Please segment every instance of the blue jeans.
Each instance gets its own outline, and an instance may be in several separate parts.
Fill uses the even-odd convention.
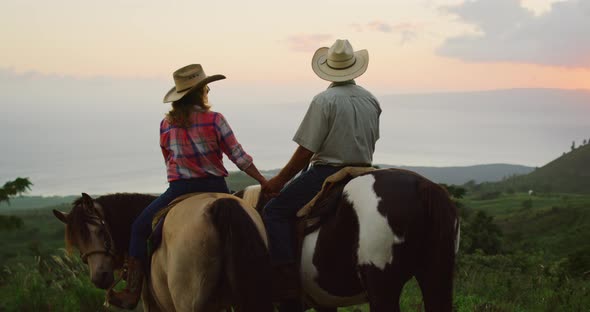
[[[169,183],[168,189],[143,210],[134,222],[132,226],[129,250],[129,256],[139,259],[143,264],[147,264],[147,246],[146,242],[152,230],[152,219],[159,211],[167,206],[175,198],[185,194],[196,192],[207,192],[230,193],[224,178],[213,176],[209,177],[177,180]]]
[[[315,165],[303,172],[283,188],[278,197],[271,199],[264,208],[262,216],[268,234],[270,253],[273,264],[282,264],[295,262],[297,260],[295,256],[295,225],[297,211],[307,203],[320,191],[324,181],[327,177],[339,171],[342,167],[337,167],[321,165]]]

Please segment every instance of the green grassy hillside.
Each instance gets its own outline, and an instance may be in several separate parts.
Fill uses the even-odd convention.
[[[485,200],[479,200],[473,197],[466,198],[463,202],[466,207],[478,210],[482,210],[492,216],[504,234],[504,240],[503,245],[506,251],[530,251],[534,250],[541,251],[549,258],[554,259],[571,256],[586,251],[590,256],[590,196],[573,194],[561,194],[537,196],[530,196],[524,192],[515,194],[501,194],[496,198]]]
[[[590,144],[586,144],[558,158],[544,166],[535,170],[529,174],[520,176],[515,176],[496,184],[490,184],[491,188],[503,190],[507,190],[511,189],[519,191],[524,191],[533,190],[539,192],[550,193],[548,192],[564,193],[590,194]]]

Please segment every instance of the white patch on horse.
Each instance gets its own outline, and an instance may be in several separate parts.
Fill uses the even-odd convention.
[[[391,263],[393,259],[392,251],[393,245],[403,243],[405,239],[396,236],[388,223],[387,218],[378,211],[378,206],[381,199],[375,192],[373,186],[375,182],[375,176],[368,174],[353,179],[344,187],[344,196],[351,204],[357,215],[359,223],[359,245],[357,253],[359,265],[364,264],[373,265],[384,271],[386,265]]]
[[[341,297],[332,295],[328,292],[320,287],[316,281],[319,273],[313,263],[313,258],[320,229],[314,232],[309,234],[304,238],[302,251],[301,268],[301,276],[302,284],[306,294],[312,298],[314,302],[326,307],[345,306],[359,304],[366,301],[366,297],[363,292],[358,295],[350,297]]]

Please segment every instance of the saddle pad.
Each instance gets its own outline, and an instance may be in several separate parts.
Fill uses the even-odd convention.
[[[161,242],[162,236],[163,224],[165,217],[170,210],[174,207],[180,202],[190,197],[197,195],[202,194],[202,192],[196,192],[183,195],[176,198],[171,202],[167,206],[156,213],[152,220],[152,232],[148,239],[148,254],[151,258],[151,254],[157,249]]]
[[[303,217],[308,215],[312,210],[314,206],[317,201],[324,193],[329,191],[333,185],[337,184],[337,182],[341,181],[348,178],[354,178],[359,176],[365,173],[373,171],[378,169],[371,167],[344,167],[344,168],[335,173],[327,178],[324,182],[320,191],[313,199],[297,212],[297,217]]]
[[[180,196],[171,201],[167,206],[156,213],[152,220],[152,230],[155,229],[160,220],[164,218],[167,213],[177,204],[187,198],[197,195],[202,194],[202,192],[197,192],[193,193],[190,193],[183,195]]]

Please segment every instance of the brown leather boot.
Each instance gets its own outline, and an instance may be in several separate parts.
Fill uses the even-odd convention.
[[[143,273],[141,261],[133,257],[129,257],[128,262],[126,288],[120,292],[110,291],[107,295],[107,301],[111,304],[117,307],[131,310],[136,307],[140,298],[143,283]]]
[[[294,263],[273,265],[272,270],[272,289],[273,293],[272,296],[274,300],[295,299],[301,298],[301,285],[298,265]]]

